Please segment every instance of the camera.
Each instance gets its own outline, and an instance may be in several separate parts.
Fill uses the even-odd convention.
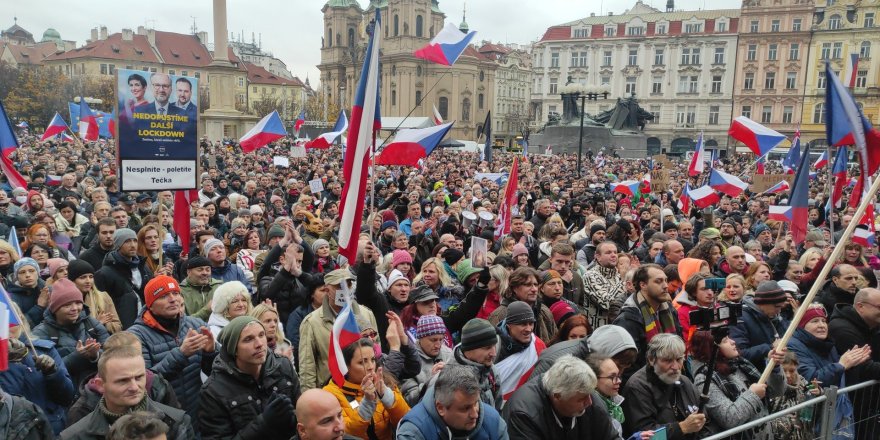
[[[726,285],[726,278],[715,277],[713,278],[709,278],[704,280],[705,286],[707,289],[711,289],[717,295],[724,289]]]
[[[723,301],[725,302],[719,302],[717,307],[701,307],[690,312],[690,324],[701,330],[710,330],[735,325],[742,314],[742,303],[738,303]]]

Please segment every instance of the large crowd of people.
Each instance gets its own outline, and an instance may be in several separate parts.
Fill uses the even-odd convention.
[[[366,439],[370,440],[497,439],[696,439],[737,427],[821,395],[823,387],[849,385],[880,378],[880,292],[877,288],[878,249],[841,237],[856,209],[825,210],[829,182],[823,172],[811,181],[809,233],[797,244],[785,223],[767,218],[769,206],[786,202],[787,193],[724,195],[716,206],[682,211],[677,202],[686,183],[699,187],[706,175],[687,178],[687,164],[673,160],[621,159],[612,150],[590,153],[580,171],[573,156],[496,153],[492,163],[481,162],[475,153],[437,150],[418,167],[372,167],[355,259],[339,253],[340,201],[344,185],[339,148],[311,150],[282,167],[273,164],[273,156],[290,155],[291,141],[284,140],[245,155],[234,141],[202,141],[198,197],[190,203],[189,231],[174,230],[174,192],[129,192],[118,175],[113,142],[79,143],[39,142],[26,135],[11,159],[30,184],[0,191],[0,276],[18,324],[10,329],[8,370],[0,372],[0,439]],[[835,438],[874,439],[879,435],[877,399],[840,396],[830,422]],[[820,432],[820,418],[800,411],[734,435],[738,439],[808,439]],[[668,185],[631,195],[611,190],[614,182],[636,180],[660,166],[670,173]],[[514,157],[519,157],[519,178],[508,233],[496,233],[497,220]],[[725,304],[743,310],[737,323],[714,331],[691,313]],[[361,338],[342,347],[331,341],[338,315],[352,314]],[[779,343],[806,294],[818,282],[823,282],[815,303],[808,305],[788,346]],[[711,165],[744,177],[754,173],[751,155],[730,155]],[[486,254],[472,252],[473,238],[487,240]],[[776,365],[766,382],[758,380],[769,359]],[[846,248],[837,261],[829,260],[835,243]],[[312,194],[308,183],[320,178],[324,191]],[[831,265],[828,280],[818,279],[819,271]],[[182,249],[181,237],[189,237],[190,249]]]

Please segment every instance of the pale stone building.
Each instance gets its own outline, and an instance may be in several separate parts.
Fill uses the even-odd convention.
[[[527,51],[500,44],[495,44],[486,42],[480,47],[479,52],[488,58],[496,60],[498,66],[495,76],[495,101],[492,109],[493,133],[496,143],[515,148],[517,138],[527,129],[530,120],[529,113],[529,103],[531,91],[531,56]]]

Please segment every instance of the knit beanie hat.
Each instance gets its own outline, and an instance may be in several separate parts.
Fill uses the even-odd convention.
[[[388,220],[389,221],[385,221],[381,224],[381,228],[380,231],[384,231],[387,229],[391,228],[396,229],[398,228],[398,224],[394,221]]]
[[[764,223],[758,223],[758,224],[754,226],[754,236],[756,237],[765,231],[770,231],[770,228]]]
[[[233,299],[239,295],[243,295],[246,300],[250,303],[250,294],[246,286],[239,281],[232,281],[221,284],[214,292],[211,307],[213,313],[222,314],[224,313]]]
[[[631,223],[625,219],[621,218],[616,223],[620,229],[624,231],[628,234],[632,232],[633,227]]]
[[[68,268],[68,274],[67,276],[69,280],[74,281],[78,278],[84,275],[89,274],[95,274],[95,269],[91,265],[91,264],[81,259],[77,259],[69,263]]]
[[[118,251],[124,243],[130,240],[137,240],[137,235],[133,230],[126,228],[122,228],[116,230],[113,235],[113,251]]]
[[[413,261],[411,255],[406,251],[401,249],[393,250],[392,257],[392,267],[396,267],[397,265],[407,263],[412,264]]]
[[[223,242],[221,240],[214,238],[210,238],[212,239],[207,240],[205,244],[204,245],[204,249],[203,254],[205,255],[209,255],[209,254],[214,247],[220,246],[224,246]]]
[[[284,228],[281,225],[275,224],[269,228],[267,235],[267,241],[273,238],[283,238],[285,234]]]
[[[507,324],[519,324],[531,322],[536,322],[534,312],[528,304],[522,301],[515,301],[510,303],[508,307],[506,321]]]
[[[526,255],[528,254],[528,250],[525,245],[521,244],[522,243],[518,243],[514,245],[512,253],[513,258],[515,258],[520,255]]]
[[[564,321],[570,317],[575,315],[575,312],[569,304],[564,301],[560,300],[551,305],[549,309],[553,315],[554,321],[557,325],[557,326],[561,326]]]
[[[560,279],[562,278],[558,271],[552,269],[548,269],[541,273],[540,285],[542,286],[548,282],[554,279]]]
[[[23,257],[16,262],[13,267],[14,269],[14,274],[18,274],[19,270],[23,267],[27,265],[33,266],[38,273],[40,271],[39,264],[33,258],[27,257]]]
[[[819,303],[814,303],[809,305],[806,311],[799,322],[798,325],[799,328],[804,328],[809,321],[815,318],[820,317],[827,319],[827,313],[823,306]]]
[[[187,260],[186,265],[186,270],[202,267],[210,266],[210,262],[206,258],[202,256],[198,255],[191,257]]]
[[[49,271],[50,277],[54,277],[59,269],[70,266],[68,260],[61,258],[50,258],[47,262],[47,267]]]
[[[764,281],[759,284],[754,294],[754,302],[756,305],[767,304],[777,304],[786,302],[787,300],[785,293],[776,281],[771,280],[767,281]]]
[[[436,335],[445,335],[447,331],[445,324],[441,317],[434,315],[424,315],[419,318],[416,329],[416,339],[420,339],[426,337]]]
[[[590,228],[590,238],[592,239],[593,235],[597,232],[602,231],[606,231],[606,229],[604,225],[600,223],[594,223]]]
[[[51,313],[54,313],[61,307],[72,302],[83,302],[83,296],[78,287],[71,281],[67,279],[58,279],[52,286],[52,291],[49,299],[48,308]]]
[[[329,243],[327,240],[318,238],[312,244],[312,251],[316,253],[318,249],[323,246],[328,246],[329,248]]]
[[[456,271],[456,275],[460,283],[464,284],[467,279],[472,275],[481,271],[481,268],[476,268],[472,267],[470,259],[464,259],[458,266]]]
[[[237,346],[242,332],[247,325],[263,325],[257,318],[246,315],[232,319],[221,331],[218,336],[218,341],[221,345],[221,349],[226,356],[233,358],[236,356]]]
[[[388,276],[388,284],[387,284],[389,288],[394,285],[397,281],[404,280],[409,284],[410,280],[403,274],[398,270],[394,268]]]
[[[165,275],[161,275],[153,278],[147,283],[144,289],[144,294],[145,304],[147,308],[150,308],[154,301],[173,292],[181,293],[180,287],[177,281],[172,277]]]
[[[448,248],[442,255],[442,257],[449,266],[453,266],[457,263],[464,257],[464,253],[456,249]]]
[[[484,319],[474,318],[469,321],[463,326],[461,334],[461,341],[460,346],[462,352],[484,347],[492,346],[497,344],[497,336],[495,327],[488,321]]]

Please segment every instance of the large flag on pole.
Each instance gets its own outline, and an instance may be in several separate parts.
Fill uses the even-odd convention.
[[[12,188],[24,188],[28,185],[24,178],[13,165],[10,155],[18,149],[19,145],[10,122],[1,101],[0,103],[0,154],[0,166],[9,183]]]
[[[495,225],[494,237],[498,241],[503,235],[511,233],[511,223],[512,209],[517,200],[518,182],[518,158],[514,156],[514,160],[504,194],[504,198],[501,206],[499,206],[498,214]]]
[[[728,132],[730,136],[746,145],[756,156],[763,157],[787,137],[744,116],[739,116],[733,120]]]
[[[791,225],[791,231],[794,243],[799,244],[804,241],[807,231],[807,226],[809,214],[808,200],[809,192],[809,144],[807,144],[802,155],[800,163],[797,168],[790,199],[791,215],[792,220]]]
[[[846,65],[844,70],[841,75],[842,81],[844,86],[851,89],[855,86],[858,68],[859,60],[859,53],[850,53],[846,59]]]
[[[832,177],[834,180],[831,199],[832,205],[836,208],[842,208],[842,197],[843,191],[848,182],[847,175],[848,151],[847,147],[839,147],[835,159],[832,169]],[[859,197],[853,197],[857,199]]]
[[[794,174],[796,170],[796,166],[800,161],[800,156],[801,152],[800,145],[800,132],[799,128],[795,133],[792,145],[787,155],[782,162],[783,170],[788,174]]]
[[[344,110],[340,110],[340,113],[335,123],[334,127],[331,132],[324,133],[312,140],[308,141],[305,145],[306,148],[314,148],[325,149],[330,147],[333,143],[349,126],[349,122]]]
[[[701,130],[695,149],[694,155],[691,160],[688,170],[688,175],[693,177],[701,174],[704,170],[705,166],[704,161],[704,157],[705,149],[703,139],[703,134]]]
[[[364,202],[371,151],[371,146],[374,141],[374,134],[381,126],[379,107],[379,53],[382,30],[380,9],[377,8],[363,65],[351,114],[351,123],[344,156],[343,173],[345,184],[343,189],[339,211],[340,224],[338,241],[339,245],[339,253],[351,261],[355,261],[360,230],[363,217]]]
[[[466,34],[462,32],[452,23],[447,23],[443,29],[425,46],[415,51],[413,56],[439,64],[449,66],[453,65],[459,57],[466,49],[475,35],[477,31],[472,31]]]
[[[198,190],[183,190],[181,191],[175,191],[173,225],[175,232],[177,232],[179,243],[182,248],[181,255],[186,255],[190,252],[191,238],[190,213],[191,202],[198,199]]]
[[[442,116],[436,106],[436,105],[433,106],[433,121],[435,125],[439,125],[443,124],[443,120]]]
[[[56,136],[69,130],[68,126],[58,112],[56,112],[53,118],[50,122],[42,136],[40,141],[44,141],[54,136]]]
[[[485,120],[482,126],[478,128],[477,138],[484,134],[486,138],[483,149],[481,152],[481,161],[492,162],[492,129],[491,111],[487,112]]]
[[[708,185],[714,189],[732,197],[737,197],[748,188],[748,184],[747,184],[737,177],[719,170],[712,169],[710,173],[709,181]]]
[[[854,99],[831,68],[830,64],[826,63],[826,76],[828,83],[826,90],[825,110],[826,134],[829,144],[836,146],[854,145],[859,156],[862,176],[872,176],[880,167],[880,133],[870,123],[858,107]]]
[[[452,127],[453,122],[445,124],[421,129],[406,129],[398,131],[394,137],[394,141],[385,146],[375,160],[376,165],[393,165],[416,166],[420,160],[430,155],[432,151],[436,148]]]
[[[269,143],[287,136],[287,132],[284,128],[281,118],[276,109],[273,112],[265,116],[239,140],[243,153],[249,153],[268,144]]]
[[[305,121],[305,109],[303,108],[299,114],[294,124],[294,128],[297,136],[299,132]]]
[[[86,141],[94,141],[98,140],[99,134],[99,127],[97,119],[95,115],[86,102],[84,98],[81,95],[79,105],[79,119],[78,126],[80,138]]]

